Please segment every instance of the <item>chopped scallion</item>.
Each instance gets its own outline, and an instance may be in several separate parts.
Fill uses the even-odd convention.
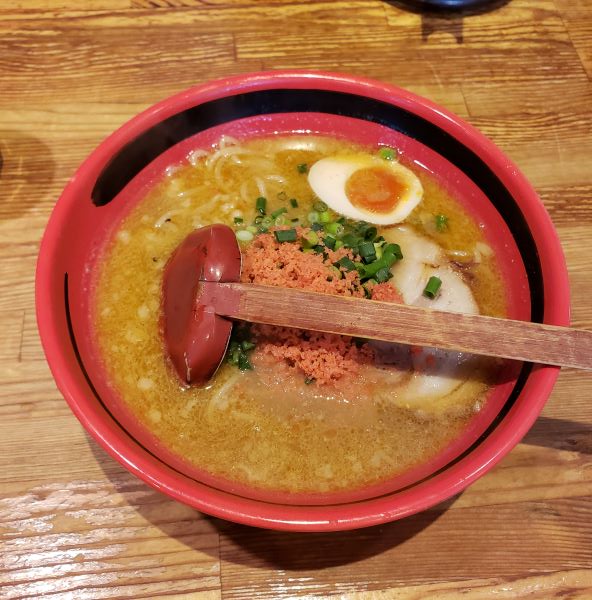
[[[288,210],[287,208],[283,207],[280,208],[272,212],[271,215],[272,218],[275,219],[279,216],[287,212]]]
[[[234,217],[234,224],[242,224],[243,222],[243,218],[241,217]]]
[[[229,349],[227,361],[233,365],[237,365],[238,363],[239,357],[241,353],[239,348],[235,348],[233,349]]]
[[[334,279],[339,280],[343,278],[343,274],[340,269],[334,266],[331,266],[330,269],[331,274],[331,278]]]
[[[364,235],[364,239],[368,241],[372,241],[376,238],[377,232],[377,228],[372,226],[366,229]]]
[[[334,266],[343,268],[348,271],[352,271],[356,268],[356,264],[348,257],[344,256],[335,263],[334,262]]]
[[[390,254],[394,255],[397,260],[402,260],[403,256],[400,246],[397,244],[392,243],[385,245],[383,248],[383,254]]]
[[[436,229],[440,232],[442,232],[448,229],[448,217],[443,214],[439,214],[435,216],[435,221]]]
[[[317,380],[313,377],[306,377],[304,380],[305,385],[309,385],[315,382]]]
[[[439,278],[435,276],[431,276],[423,291],[423,295],[433,300],[437,295],[440,289],[442,282]]]
[[[329,223],[325,226],[325,230],[329,233],[338,237],[342,235],[344,231],[344,227],[341,223],[337,222],[332,222],[334,223]]]
[[[397,153],[395,149],[386,146],[379,149],[378,154],[382,159],[390,161],[394,160],[396,157]]]
[[[288,229],[286,230],[278,230],[274,231],[275,238],[279,242],[293,242],[297,240],[297,233],[295,229]]]
[[[243,371],[246,370],[252,370],[253,368],[251,363],[248,357],[245,353],[241,352],[240,352],[238,356],[238,368]]]
[[[309,247],[311,247],[316,246],[319,242],[319,238],[316,232],[314,231],[310,231],[303,236],[303,239]]]
[[[387,267],[383,267],[376,272],[375,277],[376,281],[379,283],[383,283],[387,281],[392,277],[392,273],[390,271]]]
[[[354,234],[350,233],[348,233],[342,237],[342,241],[344,246],[350,248],[357,248],[359,243],[361,241],[359,237]]]
[[[236,232],[236,238],[240,241],[244,242],[248,242],[252,240],[254,236],[253,233],[247,230],[240,230]]]
[[[309,213],[307,217],[309,222],[311,223],[315,223],[319,221],[319,213],[315,211],[313,211]]]
[[[376,257],[376,251],[374,245],[371,241],[365,241],[360,243],[358,247],[358,251],[361,257],[364,258],[373,256]]]
[[[319,222],[324,224],[326,223],[330,223],[331,221],[331,213],[328,211],[324,211],[319,213]]]
[[[302,163],[297,165],[297,171],[302,174],[304,174],[308,173],[308,166],[306,163]]]
[[[324,227],[321,223],[315,222],[316,223],[312,223],[311,228],[314,231],[321,231],[325,228]]]
[[[313,204],[313,208],[315,212],[316,211],[320,213],[324,212],[328,210],[328,206],[325,202],[318,200]]]
[[[333,250],[335,249],[335,246],[337,241],[334,237],[330,235],[326,235],[323,240],[324,245],[329,248]]]
[[[265,197],[258,197],[256,200],[256,209],[261,215],[265,215],[266,213],[266,203],[267,201]]]
[[[297,199],[293,198],[290,199],[290,204],[292,208],[296,208],[298,207],[298,203]]]

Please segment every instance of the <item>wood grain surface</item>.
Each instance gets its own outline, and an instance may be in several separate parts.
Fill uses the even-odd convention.
[[[494,469],[459,496],[424,513],[384,526],[349,533],[300,535],[256,530],[207,517],[152,490],[115,463],[89,438],[58,393],[44,359],[35,324],[33,291],[36,256],[43,229],[58,195],[77,166],[104,137],[143,108],[190,85],[226,75],[262,69],[313,68],[337,70],[378,78],[432,98],[476,125],[517,162],[539,192],[558,229],[569,268],[574,326],[592,328],[592,272],[589,248],[592,231],[592,2],[588,0],[514,0],[494,2],[492,11],[428,14],[409,11],[402,1],[388,0],[0,0],[0,471],[0,599],[187,598],[248,598],[339,597],[347,600],[386,599],[592,598],[592,378],[589,373],[564,370],[544,411],[522,443]]]

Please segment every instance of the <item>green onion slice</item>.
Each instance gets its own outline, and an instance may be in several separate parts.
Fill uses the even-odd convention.
[[[324,245],[328,248],[334,251],[337,240],[333,236],[327,235],[326,235],[323,240]]]
[[[288,210],[288,209],[284,207],[282,207],[272,212],[271,215],[272,219],[276,219],[279,216],[289,211]]]
[[[256,209],[261,215],[265,215],[266,213],[266,205],[267,201],[265,197],[257,197],[255,205],[256,205]]]
[[[243,371],[246,370],[252,370],[253,368],[251,363],[248,357],[244,352],[240,352],[238,356],[238,365],[239,369]]]
[[[423,295],[433,300],[437,295],[440,289],[442,283],[441,279],[435,276],[431,276],[427,283],[423,292]]]
[[[344,256],[335,263],[334,262],[334,266],[339,267],[341,267],[348,271],[352,271],[352,270],[356,269],[356,265],[349,257],[345,256]]]
[[[303,235],[303,241],[305,241],[309,248],[317,245],[319,242],[319,238],[316,232],[315,231],[311,231]]]
[[[346,233],[342,238],[342,241],[344,246],[350,248],[357,248],[361,240],[359,237],[354,234],[350,233]]]
[[[377,233],[377,228],[372,226],[366,229],[364,235],[365,240],[369,241],[373,241],[376,237]]]
[[[436,229],[440,232],[442,232],[448,229],[448,217],[443,214],[439,214],[435,216],[435,221]]]
[[[297,233],[295,229],[289,229],[285,230],[277,230],[273,232],[278,242],[293,242],[297,240]]]
[[[333,235],[338,237],[344,234],[344,227],[341,223],[337,222],[333,222],[331,223],[326,224],[325,229],[327,232]]]
[[[358,251],[361,257],[365,258],[366,257],[375,256],[376,252],[374,246],[374,244],[370,241],[365,241],[360,243],[358,247]]]
[[[375,275],[375,278],[378,283],[383,283],[387,281],[392,277],[392,273],[390,271],[387,267],[383,267],[377,271]]]
[[[386,160],[391,161],[395,159],[397,155],[397,151],[390,147],[386,147],[386,146],[379,149],[378,154],[382,159]]]

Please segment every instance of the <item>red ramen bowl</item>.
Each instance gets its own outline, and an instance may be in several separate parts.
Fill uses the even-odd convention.
[[[160,491],[203,512],[232,521],[267,528],[304,531],[323,531],[351,529],[392,521],[425,509],[460,492],[492,467],[521,440],[540,413],[558,375],[558,368],[516,362],[460,437],[429,462],[379,485],[347,493],[295,495],[259,491],[210,476],[165,448],[132,414],[106,381],[92,341],[91,276],[105,243],[127,212],[163,177],[167,167],[183,162],[193,149],[208,148],[224,134],[243,139],[281,133],[309,132],[330,135],[365,144],[384,143],[395,147],[422,168],[427,170],[483,225],[484,235],[496,253],[506,286],[509,317],[557,325],[569,324],[569,296],[567,272],[557,234],[538,196],[514,164],[483,135],[453,114],[404,90],[376,82],[344,75],[309,72],[272,72],[239,76],[195,87],[153,106],[124,125],[100,145],[81,166],[57,202],[43,239],[37,267],[36,294],[38,326],[49,365],[64,397],[85,428],[124,467]]]

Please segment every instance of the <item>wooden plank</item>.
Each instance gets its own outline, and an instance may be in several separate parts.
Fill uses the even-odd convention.
[[[103,100],[109,103],[150,103],[211,77],[211,65],[216,64],[220,76],[234,72],[241,65],[236,63],[232,35],[228,33],[198,33],[188,28],[187,35],[182,35],[177,28],[172,27],[159,29],[159,42],[156,47],[151,40],[151,26],[112,29],[77,30],[62,34],[57,30],[49,30],[50,39],[44,34],[17,32],[0,38],[0,51],[5,71],[10,74],[11,86],[3,90],[0,108],[10,109],[25,95],[28,99],[28,105],[34,107],[37,102],[81,102]],[[34,62],[29,59],[32,54],[37,58]],[[258,63],[250,62],[251,66],[257,68]],[[138,53],[142,54],[142,60],[137,59]]]
[[[582,62],[583,67],[592,81],[592,8],[587,0],[555,0],[557,7],[560,11],[571,40]]]
[[[34,309],[25,311],[22,326],[22,331],[20,347],[20,360],[36,368],[35,361],[45,362],[45,356],[40,339]]]
[[[66,416],[71,414],[69,409],[55,385],[48,367],[44,360],[40,360],[35,363],[27,361],[0,364],[0,379],[3,383],[0,389],[0,414],[3,419],[25,420],[31,418],[58,416]],[[60,443],[56,440],[56,444]]]
[[[585,216],[579,226],[558,226],[558,232],[563,248],[569,272],[570,288],[572,303],[572,322],[574,326],[592,329],[592,307],[590,301],[590,266],[585,253],[581,250],[586,241],[590,227],[584,223],[588,222]]]
[[[87,599],[115,597],[137,598],[182,597],[212,599],[220,597],[218,534],[212,523],[184,505],[172,501],[125,473],[110,480],[86,478],[76,481],[61,480],[56,476],[55,482],[29,488],[18,495],[5,497],[0,502],[0,530],[4,538],[0,560],[1,596],[6,599],[42,597]],[[9,571],[11,580],[3,579]]]
[[[470,119],[474,125],[489,137],[509,155],[536,186],[585,186],[589,181],[589,170],[586,165],[587,159],[592,153],[592,113],[572,113],[564,111],[549,113],[537,112],[533,114],[505,114],[484,118],[471,114]],[[577,210],[585,210],[588,205],[578,206]]]
[[[20,245],[2,246],[2,261],[0,261],[0,310],[18,310],[31,308],[33,304],[34,276],[37,254],[37,246],[27,243]]]
[[[131,10],[68,10],[60,11],[59,27],[61,31],[104,28],[115,29],[141,29],[148,23],[153,27],[179,27],[183,29],[199,27],[201,31],[222,32],[251,30],[260,32],[262,26],[286,27],[286,20],[290,20],[290,26],[309,27],[321,22],[326,26],[334,26],[342,24],[369,25],[386,25],[386,19],[383,5],[375,0],[323,0],[312,3],[304,1],[284,0],[239,1],[197,0],[197,4],[192,4],[190,0],[180,0],[188,4],[179,5],[173,0],[156,0],[156,6],[146,6],[154,1],[148,0],[144,5],[141,0],[136,2]],[[6,32],[28,30],[39,35],[52,35],[51,30],[56,26],[54,21],[55,11],[47,10],[23,11],[0,7],[0,32]],[[263,36],[261,41],[268,42],[278,41],[275,33],[271,36]]]
[[[557,185],[553,184],[549,185],[536,185],[536,189],[547,210],[548,210],[555,226],[561,227],[567,225],[573,225],[579,223],[585,223],[590,217],[592,213],[592,184],[587,183],[582,185]],[[574,243],[579,246],[580,241],[575,239]]]
[[[46,399],[39,398],[39,402],[45,403],[46,416],[23,418],[17,415],[10,418],[4,418],[0,424],[0,437],[3,449],[1,464],[0,482],[33,482],[69,479],[96,478],[102,476],[102,471],[89,449],[87,435],[67,408],[63,409],[65,403],[57,391],[53,392],[56,411],[46,410],[52,398],[47,398],[51,392],[45,391]]]
[[[342,534],[288,534],[277,532],[261,532],[254,537],[248,528],[230,525],[222,531],[220,550],[225,598],[285,598],[295,590],[300,594],[343,594],[352,591],[432,584],[442,581],[471,580],[477,572],[481,578],[514,579],[557,571],[589,568],[592,557],[592,499],[588,497],[553,501],[516,503],[511,506],[448,509],[446,504],[435,509],[388,525]]]
[[[0,331],[2,331],[2,336],[0,339],[0,365],[21,360],[25,312],[22,310],[4,310],[0,312]]]
[[[338,595],[341,600],[422,600],[426,598],[436,598],[440,600],[456,600],[461,597],[465,600],[476,600],[528,598],[532,600],[549,600],[553,598],[562,598],[567,596],[572,600],[587,600],[592,583],[592,577],[587,569],[562,571],[547,575],[508,579],[500,578],[467,580],[460,582],[443,582],[432,584],[394,588],[377,591],[352,592]],[[337,596],[327,596],[332,599]]]
[[[572,77],[567,77],[562,73],[560,68],[553,67],[554,75],[552,79],[545,79],[545,83],[524,80],[519,69],[515,69],[515,75],[506,82],[485,81],[475,82],[467,81],[462,84],[462,88],[471,117],[486,116],[523,115],[551,111],[559,113],[579,110],[588,111],[592,103],[592,94],[589,83],[583,73],[579,73],[574,69]],[[568,95],[564,92],[569,89]]]
[[[10,0],[10,11],[36,11],[49,9],[62,11],[75,9],[79,7],[80,3],[75,0]],[[123,9],[129,7],[131,0],[85,0],[85,7],[89,10]]]

